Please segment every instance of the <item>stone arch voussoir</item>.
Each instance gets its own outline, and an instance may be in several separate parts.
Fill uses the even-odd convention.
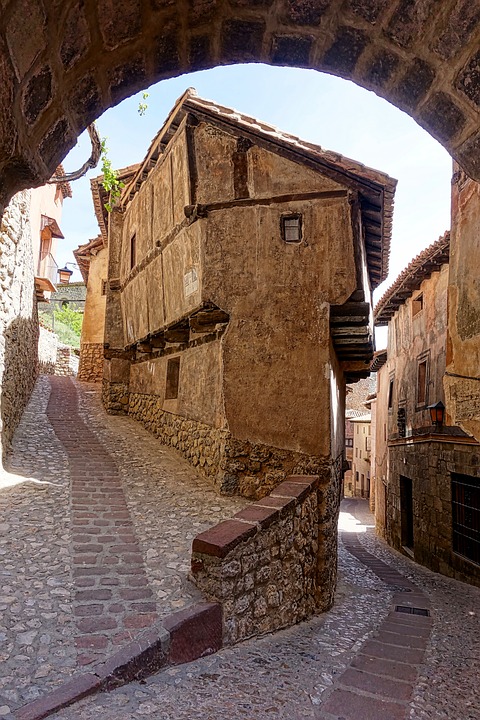
[[[159,80],[218,65],[253,62],[314,69],[347,78],[381,96],[405,111],[436,138],[474,179],[480,180],[480,2],[474,0],[322,0],[176,0],[65,0],[60,4],[50,0],[3,0],[0,31],[0,204],[20,188],[45,181],[74,143],[80,132],[106,109]]]

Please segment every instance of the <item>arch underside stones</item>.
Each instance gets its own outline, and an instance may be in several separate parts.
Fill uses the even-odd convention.
[[[188,72],[233,63],[257,62],[316,69],[349,79],[383,97],[409,114],[439,141],[474,179],[480,180],[480,4],[479,0],[354,0],[204,0],[62,0],[1,0],[0,39],[0,201],[4,203],[14,191],[46,180],[86,126],[108,108],[154,82]]]

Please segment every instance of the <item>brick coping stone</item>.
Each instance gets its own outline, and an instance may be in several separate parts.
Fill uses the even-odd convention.
[[[206,602],[197,604],[164,618],[161,624],[151,627],[139,635],[104,662],[97,665],[89,672],[76,674],[67,682],[48,694],[17,709],[14,714],[16,720],[41,720],[89,695],[102,691],[111,690],[133,680],[140,680],[167,666],[186,663],[218,651],[223,646],[222,633],[222,610],[219,604]]]
[[[257,501],[237,513],[230,519],[222,522],[213,527],[206,530],[195,537],[192,544],[192,555],[204,555],[224,559],[234,548],[254,535],[260,530],[266,529],[273,522],[278,519],[297,502],[301,501],[319,485],[319,476],[288,476],[288,477],[264,498]],[[192,557],[192,571],[195,575],[198,560]]]

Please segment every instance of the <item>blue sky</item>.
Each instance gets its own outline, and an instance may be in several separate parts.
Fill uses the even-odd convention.
[[[200,95],[254,116],[302,138],[343,154],[390,175],[399,181],[396,194],[389,278],[374,295],[376,300],[409,261],[424,248],[436,240],[450,225],[450,193],[451,159],[446,151],[408,116],[382,99],[348,81],[314,71],[282,68],[253,64],[217,68],[161,82],[149,89],[148,108],[144,116],[137,114],[141,93],[107,111],[97,122],[100,135],[106,138],[113,167],[121,167],[141,161],[151,140],[161,126],[176,100],[187,87],[195,87]],[[100,173],[94,169],[83,179],[72,184],[73,198],[64,203],[62,227],[66,239],[59,244],[58,260],[61,266],[74,260],[71,250],[99,234],[90,193],[89,179]],[[89,141],[83,134],[64,162],[65,170],[75,170],[90,154]],[[72,279],[81,279],[76,273]]]

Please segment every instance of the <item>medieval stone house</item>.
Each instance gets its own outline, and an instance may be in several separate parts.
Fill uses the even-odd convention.
[[[447,333],[447,307],[450,237],[448,233],[413,260],[379,302],[375,310],[375,320],[378,325],[388,325],[388,350],[376,356],[373,368],[378,371],[378,387],[376,408],[376,523],[378,531],[395,547],[432,569],[459,579],[480,584],[480,444],[453,423],[448,413],[436,423],[432,422],[431,407],[445,402],[443,382],[446,365]]]
[[[187,91],[177,104],[123,191],[121,206],[110,215],[108,233],[109,262],[105,325],[104,401],[111,412],[128,412],[166,443],[178,449],[209,478],[219,491],[261,497],[290,473],[318,473],[327,486],[338,488],[344,452],[345,382],[366,376],[372,355],[371,292],[387,275],[394,181],[387,176],[215,104]]]

